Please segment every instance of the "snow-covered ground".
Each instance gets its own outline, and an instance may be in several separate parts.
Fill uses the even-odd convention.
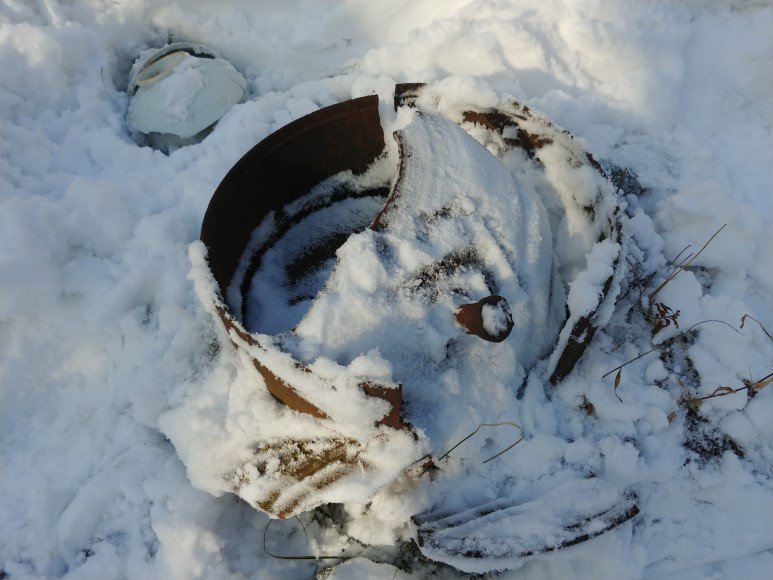
[[[513,417],[526,429],[526,441],[501,458],[517,477],[537,476],[556,462],[588,467],[607,481],[637,491],[641,513],[634,521],[590,542],[524,562],[520,568],[502,573],[506,578],[770,578],[773,562],[773,384],[749,399],[745,391],[705,401],[694,412],[678,399],[710,395],[719,385],[738,388],[773,371],[773,286],[773,10],[767,0],[646,2],[529,0],[507,3],[482,0],[279,2],[179,0],[1,0],[0,5],[0,382],[0,578],[308,578],[336,561],[278,560],[263,551],[267,517],[228,493],[215,498],[178,457],[175,446],[201,458],[220,443],[195,436],[209,427],[194,421],[227,412],[230,400],[246,400],[254,380],[227,349],[216,350],[216,324],[194,292],[188,246],[197,239],[209,198],[228,170],[253,144],[293,119],[335,102],[376,92],[388,103],[395,82],[442,81],[445,91],[461,97],[518,98],[580,137],[598,159],[630,170],[642,187],[626,189],[632,231],[659,272],[646,288],[662,282],[670,261],[689,243],[694,252],[723,224],[728,224],[696,261],[658,294],[658,300],[678,311],[681,331],[710,318],[738,326],[748,313],[740,334],[720,323],[705,323],[690,340],[624,367],[617,390],[606,372],[653,347],[649,325],[632,305],[640,292],[635,287],[573,373],[548,399],[542,385],[530,382]],[[247,78],[247,98],[228,113],[203,142],[166,154],[136,144],[126,124],[128,72],[139,52],[171,39],[210,45]],[[400,522],[411,507],[386,496],[365,516],[357,505],[305,519],[310,545],[296,521],[274,522],[268,532],[268,550],[282,554],[358,554],[423,573],[406,546]],[[338,578],[412,577],[383,564],[353,559],[338,570]],[[488,417],[473,417],[436,446],[456,441]],[[670,325],[655,337],[656,344],[680,331]]]

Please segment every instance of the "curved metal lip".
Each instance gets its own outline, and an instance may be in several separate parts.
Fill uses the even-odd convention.
[[[164,77],[157,75],[144,81],[140,79],[141,74],[151,66],[160,60],[176,52],[183,52],[199,58],[215,59],[219,57],[218,53],[202,45],[196,43],[182,42],[176,42],[163,47],[157,51],[142,64],[136,74],[131,79],[126,93],[131,97],[137,90],[140,87],[159,80]]]
[[[294,121],[268,136],[244,155],[225,176],[211,199],[203,220],[200,236],[208,251],[208,264],[223,299],[255,229],[264,217],[301,197],[323,180],[345,170],[361,174],[386,148],[378,110],[379,100],[376,94],[343,102],[317,111]],[[467,110],[463,115],[461,123],[477,125],[498,136],[509,148],[521,148],[532,158],[539,156],[539,149],[551,141],[550,134],[572,136],[532,113],[529,108],[514,102],[504,109]],[[555,385],[569,374],[589,344],[597,328],[595,322],[599,305],[607,298],[615,275],[614,271],[603,287],[597,306],[589,313],[571,322],[571,332],[550,374],[549,381]],[[312,402],[302,397],[283,373],[252,355],[253,365],[263,377],[268,389],[275,398],[294,410],[325,420],[326,414]],[[411,429],[400,417],[402,394],[400,385],[365,382],[360,385],[367,395],[383,399],[390,403],[391,409],[379,423],[397,429]],[[264,348],[256,338],[248,332],[223,300],[216,310],[235,347],[245,346],[255,353]],[[602,224],[598,242],[611,237],[620,244],[622,238],[618,207],[612,215],[593,206],[583,208],[591,221],[605,217],[608,223]],[[412,83],[396,86],[395,106],[412,106],[423,85]],[[536,118],[545,129],[544,134],[531,133],[521,125]],[[590,154],[584,152],[583,162],[588,164],[607,180],[602,168]],[[240,293],[245,297],[250,276],[245,275]],[[298,360],[295,367],[306,373],[313,373]],[[253,273],[261,256],[253,256],[251,266]],[[612,266],[616,272],[619,266],[619,255]],[[379,215],[372,226],[378,227]]]

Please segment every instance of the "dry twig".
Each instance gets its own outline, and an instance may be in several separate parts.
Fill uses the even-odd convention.
[[[515,427],[520,431],[520,437],[513,443],[504,449],[494,455],[483,461],[484,464],[500,456],[514,447],[524,439],[524,431],[521,426],[513,422],[506,421],[494,424],[489,424],[481,423],[476,429],[461,440],[452,447],[438,459],[438,462],[446,457],[454,450],[469,439],[479,432],[482,427],[498,427],[508,425]]]
[[[709,395],[703,397],[683,398],[682,402],[688,405],[695,407],[699,406],[701,402],[710,399],[734,394],[742,391],[746,391],[750,399],[757,394],[755,393],[773,382],[773,372],[756,381],[747,380],[743,380],[744,386],[737,388],[733,388],[726,386],[719,386]]]
[[[688,255],[666,278],[658,287],[649,294],[649,299],[650,301],[670,282],[682,271],[686,269],[705,249],[716,236],[725,228],[727,224],[724,224],[710,237],[697,253]],[[678,255],[680,255],[688,248],[686,248]]]
[[[678,318],[680,315],[680,310],[675,311],[665,304],[661,302],[656,302],[653,307],[656,311],[654,315],[644,314],[645,319],[653,324],[653,334],[657,334],[661,330],[673,324],[678,330],[679,328]]]
[[[277,559],[290,560],[329,560],[333,559],[340,560],[347,560],[352,558],[355,556],[329,556],[325,555],[319,556],[310,555],[296,556],[286,556],[274,554],[267,549],[267,533],[270,526],[275,520],[270,518],[264,530],[263,539],[263,549],[266,554]],[[302,521],[296,516],[295,518],[300,524],[304,532],[307,544],[309,544],[308,534]]]
[[[676,335],[647,351],[627,361],[604,374],[601,378],[605,378],[613,373],[620,370],[626,366],[642,358],[653,352],[661,350],[671,345],[675,339],[686,336],[699,326],[708,323],[717,323],[722,324],[730,328],[737,333],[742,335],[745,334],[741,332],[732,325],[724,321],[712,319],[708,319],[694,324],[686,330]]]
[[[748,314],[744,314],[741,319],[740,328],[743,329],[745,322],[747,318],[752,320],[758,324],[762,330],[767,336],[769,339],[773,341],[773,337],[762,324],[759,320]]]

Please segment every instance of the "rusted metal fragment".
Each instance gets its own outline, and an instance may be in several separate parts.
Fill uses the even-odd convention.
[[[270,515],[282,519],[292,516],[296,509],[315,491],[320,490],[353,473],[369,468],[368,463],[359,457],[360,449],[358,442],[350,438],[323,437],[314,439],[283,439],[259,443],[255,448],[254,454],[245,464],[225,476],[233,484],[235,494],[252,485],[255,473],[260,478],[269,478],[272,482],[268,491],[263,491],[261,498],[255,501],[255,505]]]
[[[401,419],[402,403],[402,386],[395,388],[387,387],[371,382],[364,382],[359,385],[365,393],[369,396],[382,399],[391,404],[391,410],[376,424],[382,424],[397,429],[411,429],[412,426]]]
[[[574,324],[568,340],[549,379],[551,385],[556,385],[569,375],[590,343],[596,333],[597,327],[594,323],[595,316],[601,303],[610,291],[614,278],[614,274],[620,263],[621,256],[618,252],[612,265],[614,273],[607,279],[603,285],[599,304],[588,314],[578,319]],[[612,226],[615,233],[615,239],[618,244],[622,245],[622,229],[617,221]]]
[[[332,439],[318,440],[285,442],[285,447],[292,447],[290,452],[274,447],[270,455],[282,459],[282,474],[300,480],[306,479],[319,471],[326,465],[336,462],[350,463],[356,459],[356,454],[349,453],[352,447],[356,447],[357,443],[354,439]]]
[[[254,366],[264,379],[267,389],[275,399],[296,411],[314,416],[321,419],[329,419],[328,415],[302,396],[287,382],[280,378],[256,358],[250,357]],[[375,423],[378,425],[385,425],[392,428],[409,430],[413,427],[402,419],[400,415],[402,408],[402,385],[392,386],[379,385],[373,382],[365,382],[360,384],[360,388],[369,396],[382,399],[390,403],[390,409],[384,417]],[[252,347],[261,348],[255,339],[241,327],[229,313],[218,305],[217,310],[219,317],[227,331],[232,331],[245,343]],[[296,361],[295,365],[297,369],[308,374],[314,374],[309,368]],[[240,347],[237,341],[231,340],[236,348]]]
[[[405,169],[405,147],[399,131],[392,134],[398,146],[399,162],[399,171],[397,179],[383,207],[371,224],[370,228],[375,231],[382,231],[387,225],[386,215],[394,205],[397,197],[399,197],[404,179]]]
[[[467,111],[463,113],[463,122],[468,122],[477,124],[485,127],[502,135],[506,144],[512,147],[517,147],[524,150],[530,158],[534,158],[537,150],[553,142],[549,137],[530,133],[519,126],[516,118],[499,111],[489,111],[485,112],[475,111]],[[515,137],[504,136],[505,128],[513,128],[515,132]]]
[[[253,358],[252,361],[255,367],[262,376],[270,393],[278,400],[290,408],[299,412],[305,413],[321,419],[328,419],[327,415],[307,400],[299,395],[289,384],[279,378],[257,360]]]
[[[253,346],[257,346],[257,341],[238,324],[231,314],[222,306],[216,306],[216,310],[219,318],[223,324],[227,332],[233,331],[238,337],[247,344]],[[238,344],[234,343],[235,348],[239,348]]]
[[[278,216],[277,231],[253,254],[240,288],[244,305],[252,276],[258,267],[263,251],[282,236],[291,226],[321,207],[304,208],[305,213],[289,214],[282,222],[283,208],[306,194],[316,184],[344,170],[362,172],[385,148],[378,112],[378,97],[370,96],[326,108],[294,122],[265,139],[246,154],[227,175],[213,197],[202,225],[201,237],[208,249],[208,261],[222,297],[226,294],[254,230],[272,211]],[[329,440],[315,439],[297,449],[297,457],[285,452],[299,441],[285,442],[285,446],[267,444],[258,449],[263,456],[280,460],[276,485],[260,487],[265,493],[253,503],[275,517],[287,517],[314,506],[323,488],[370,467],[359,455],[366,442],[334,437]],[[315,373],[301,362],[289,360],[289,366],[274,362],[278,359],[260,355],[278,346],[248,332],[228,308],[218,305],[218,315],[236,347],[247,350],[257,371],[263,378],[270,393],[288,407],[326,422],[324,427],[336,428],[328,413],[322,393],[318,399],[289,379],[302,372],[314,381]],[[521,149],[539,161],[539,150],[553,141],[563,144],[562,132],[515,102],[498,109],[464,112],[463,119],[496,134],[506,150]],[[573,322],[572,333],[549,380],[554,384],[567,376],[575,365],[596,332],[595,317],[597,310]],[[401,419],[402,387],[368,381],[358,385],[366,395],[388,401],[389,409],[377,423],[391,429],[408,430],[412,427]],[[312,264],[331,256],[347,237],[343,234],[329,238],[286,268],[289,279],[299,279]],[[477,261],[473,251],[458,253],[420,273],[420,287],[432,285],[433,279]],[[403,146],[397,134],[401,160],[398,178],[383,208],[370,226],[374,229],[388,228],[390,210],[399,204],[404,157]],[[396,87],[395,106],[415,106],[423,84],[413,83]],[[466,304],[458,312],[471,311],[458,322],[478,336],[482,335],[481,303],[477,313]],[[589,154],[580,155],[573,146],[572,161],[591,166],[603,176],[602,168]],[[621,241],[620,227],[615,218],[603,230],[602,235]],[[385,189],[368,192],[341,191],[332,195],[337,200],[356,195],[386,195]],[[612,276],[602,288],[601,304],[612,287]],[[586,218],[592,222],[597,219],[595,205]],[[427,215],[425,221],[430,228],[434,216]],[[497,294],[493,277],[489,292]],[[320,377],[320,391],[326,382]]]
[[[396,111],[401,106],[406,106],[413,107],[421,89],[425,86],[425,83],[400,83],[395,85],[394,96],[394,107]]]
[[[476,124],[497,135],[508,149],[521,149],[530,157],[539,161],[539,150],[555,141],[552,135],[564,135],[571,139],[571,135],[567,131],[560,129],[543,119],[537,119],[529,107],[513,101],[510,106],[498,109],[469,110],[462,113],[462,122]],[[549,382],[554,385],[568,376],[590,343],[596,332],[595,317],[599,305],[588,314],[575,321],[568,341],[558,358],[557,363],[549,378]],[[376,218],[371,227],[378,230],[388,227],[389,214],[400,202],[403,163],[405,155],[399,131],[395,136],[399,148],[401,163],[401,172],[383,209]],[[413,106],[423,86],[419,83],[408,83],[396,86],[395,103]],[[590,165],[604,180],[608,179],[601,166],[590,153],[583,152],[582,156],[568,161],[574,166]],[[600,232],[598,242],[612,236],[619,244],[622,238],[619,224],[616,217]],[[599,301],[600,305],[610,290],[614,275],[605,282]],[[592,223],[596,218],[596,207],[592,205],[588,207],[581,207]],[[617,270],[619,263],[619,254],[613,265],[613,271]],[[544,131],[534,131],[533,125],[544,127]],[[524,124],[531,128],[527,131]]]
[[[300,395],[286,382],[278,377],[257,359],[251,357],[253,365],[263,378],[267,389],[274,398],[296,411],[309,414],[318,418],[324,419],[329,418],[326,414]],[[250,346],[260,348],[256,340],[242,328],[224,308],[217,306],[218,315],[226,330],[232,331],[245,343]],[[237,341],[231,340],[236,348],[240,346]]]
[[[314,492],[320,491],[338,481],[366,467],[365,465],[361,466],[355,463],[348,463],[335,462],[327,464],[308,478],[297,483],[288,490],[283,490],[268,509],[264,508],[269,513],[275,513],[281,520],[291,517],[296,513],[308,510],[315,506],[308,506],[304,509],[300,509],[303,503],[307,503]]]
[[[592,323],[592,316],[588,315],[580,318],[575,323],[568,341],[562,352],[555,369],[551,375],[549,381],[552,385],[556,385],[569,375],[571,371],[577,363],[595,335],[596,329]]]
[[[461,305],[455,315],[456,321],[464,328],[466,332],[487,341],[496,343],[504,341],[510,334],[514,325],[508,303],[503,297],[497,295],[493,295],[484,298],[474,303]],[[487,305],[502,308],[506,321],[506,326],[499,333],[493,334],[487,331],[484,324],[483,307]]]

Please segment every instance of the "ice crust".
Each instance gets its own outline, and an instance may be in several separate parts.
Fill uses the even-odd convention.
[[[189,258],[209,199],[223,176],[247,150],[271,132],[308,112],[353,97],[378,93],[386,128],[396,130],[408,123],[390,111],[394,81],[416,80],[434,83],[438,107],[493,106],[512,95],[571,131],[599,159],[633,170],[642,189],[625,191],[628,234],[638,243],[626,255],[662,280],[672,259],[688,244],[697,247],[724,223],[729,225],[703,254],[658,297],[685,317],[680,326],[708,318],[737,324],[746,312],[773,331],[773,221],[770,59],[773,11],[765,2],[558,2],[303,3],[196,2],[130,0],[56,3],[10,0],[0,6],[0,332],[0,568],[12,578],[311,578],[320,562],[277,560],[262,552],[266,517],[229,494],[215,495],[217,466],[178,457],[232,458],[238,446],[275,428],[303,434],[310,424],[275,405],[243,360],[223,345],[213,318],[193,288],[203,280]],[[636,284],[616,310],[573,374],[558,389],[549,390],[536,372],[527,376],[521,399],[496,384],[484,405],[500,404],[528,433],[524,442],[483,469],[479,462],[514,440],[509,429],[485,431],[451,454],[435,481],[376,495],[369,505],[345,504],[346,533],[303,517],[311,545],[296,522],[275,522],[267,532],[267,548],[281,554],[358,554],[364,541],[373,557],[394,563],[408,519],[440,495],[451,509],[494,499],[509,485],[522,489],[555,470],[592,471],[612,484],[636,489],[642,516],[615,531],[564,551],[524,561],[504,578],[768,578],[771,565],[772,387],[747,402],[743,393],[704,402],[693,425],[681,404],[677,376],[698,396],[768,373],[773,350],[763,330],[748,319],[741,336],[720,324],[706,324],[688,347],[694,365],[658,365],[655,353],[625,367],[615,398],[610,369],[652,348],[649,326],[628,312],[639,291]],[[140,51],[166,44],[170,35],[210,45],[242,71],[248,82],[246,101],[233,108],[202,143],[164,154],[136,145],[126,124],[128,69]],[[504,160],[519,187],[541,190],[564,280],[581,270],[596,233],[577,230],[572,218],[557,224],[545,177],[525,155]],[[460,404],[445,418],[445,440],[452,445],[487,418],[473,406]],[[450,372],[438,377],[437,391],[465,400],[466,377]],[[368,354],[348,366],[389,375],[394,371],[384,357]],[[684,441],[719,442],[717,454],[705,463]],[[349,568],[371,571],[379,567],[360,561]],[[266,408],[278,414],[280,422],[266,421]],[[481,368],[500,363],[481,355]]]

